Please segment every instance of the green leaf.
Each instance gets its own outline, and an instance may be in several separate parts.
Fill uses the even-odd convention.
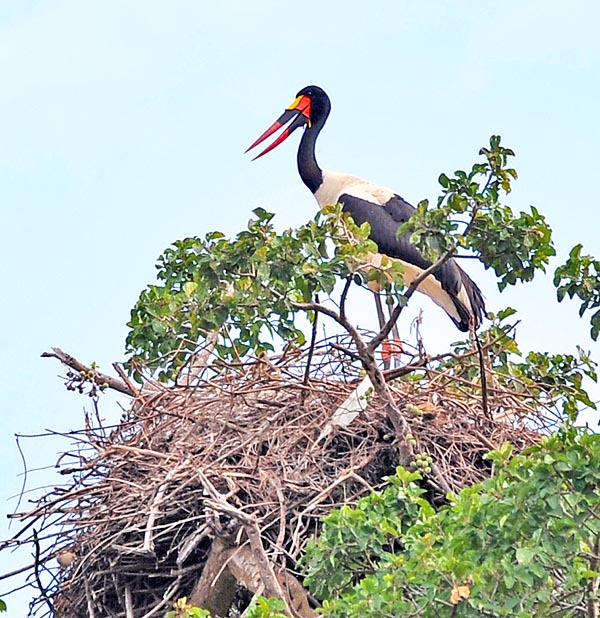
[[[523,547],[519,547],[515,552],[516,558],[518,563],[526,566],[530,564],[535,554],[531,549]]]
[[[193,295],[196,290],[198,286],[198,284],[194,282],[190,281],[188,281],[183,284],[182,288],[186,296],[189,298]]]

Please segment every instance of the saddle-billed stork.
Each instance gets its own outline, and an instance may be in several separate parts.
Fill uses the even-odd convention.
[[[254,148],[280,129],[285,129],[270,145],[257,155],[256,159],[268,153],[284,141],[299,127],[306,127],[302,136],[297,155],[298,170],[304,183],[313,194],[320,206],[341,203],[345,212],[349,213],[354,221],[359,226],[366,222],[370,223],[370,239],[375,242],[380,253],[402,263],[406,285],[431,265],[409,241],[410,234],[398,235],[398,228],[411,217],[415,209],[399,195],[388,189],[349,175],[322,170],[316,161],[315,150],[316,141],[331,111],[331,104],[328,95],[318,86],[307,86],[298,92],[295,100],[276,121],[248,148],[246,152]],[[480,289],[455,261],[450,259],[419,285],[418,290],[426,294],[444,310],[460,331],[466,331],[479,328],[485,309],[484,301]]]

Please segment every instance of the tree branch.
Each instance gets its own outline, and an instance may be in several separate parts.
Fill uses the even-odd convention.
[[[330,317],[346,330],[353,340],[356,346],[358,356],[366,371],[376,393],[381,397],[384,402],[386,412],[395,430],[400,446],[400,464],[407,467],[414,459],[414,453],[411,445],[407,442],[406,437],[409,432],[409,427],[401,412],[395,402],[381,370],[376,363],[374,353],[365,342],[356,328],[347,318],[342,316],[334,310],[316,303],[293,303],[294,307],[300,310],[321,312]]]
[[[54,607],[51,600],[48,595],[47,591],[44,587],[42,583],[39,571],[39,568],[42,563],[40,560],[40,545],[37,531],[34,527],[33,532],[33,539],[35,552],[34,559],[34,572],[35,578],[41,597],[47,605],[50,611],[50,615],[54,615]]]
[[[276,576],[271,563],[268,558],[263,546],[261,537],[256,518],[252,515],[244,512],[230,504],[202,472],[198,470],[197,475],[210,498],[204,498],[205,505],[215,511],[225,514],[238,520],[245,531],[252,549],[253,555],[259,569],[266,596],[274,596],[285,602],[288,615],[293,615],[292,611],[289,606],[288,600]]]
[[[53,347],[51,352],[43,352],[40,357],[47,358],[55,358],[68,367],[80,373],[86,372],[93,372],[96,377],[97,384],[107,383],[109,388],[130,396],[135,396],[138,394],[136,390],[129,386],[123,381],[114,377],[100,372],[90,366],[86,365],[69,354],[59,348]]]
[[[345,319],[346,315],[345,308],[346,304],[346,301],[349,289],[351,284],[353,280],[353,276],[349,275],[346,279],[346,282],[340,298],[340,316]]]
[[[316,342],[318,323],[318,312],[314,312],[314,318],[311,330],[311,337],[309,349],[306,362],[306,366],[304,374],[303,383],[306,386],[308,383],[310,374],[310,370]],[[318,294],[315,298],[316,303],[319,303],[319,299]]]

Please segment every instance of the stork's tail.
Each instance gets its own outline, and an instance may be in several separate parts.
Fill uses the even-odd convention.
[[[453,320],[458,328],[464,332],[468,332],[471,328],[477,330],[481,324],[483,318],[486,311],[485,306],[485,302],[481,291],[468,274],[458,267],[459,269],[462,286],[458,294],[453,299],[457,310],[460,316],[460,321]]]

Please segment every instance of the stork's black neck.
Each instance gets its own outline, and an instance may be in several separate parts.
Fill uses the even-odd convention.
[[[331,109],[330,101],[326,94],[319,88],[313,86],[304,90],[313,90],[311,116],[311,125],[305,129],[299,146],[297,157],[298,169],[301,177],[304,183],[314,195],[323,182],[323,176],[322,171],[316,160],[315,150],[316,140],[326,121]],[[315,91],[318,91],[318,97]]]
[[[297,161],[299,173],[304,183],[309,189],[314,194],[322,184],[323,178],[322,171],[316,160],[315,150],[316,140],[321,129],[324,123],[320,123],[320,126],[314,124],[310,127],[306,128],[301,139],[297,155]]]

